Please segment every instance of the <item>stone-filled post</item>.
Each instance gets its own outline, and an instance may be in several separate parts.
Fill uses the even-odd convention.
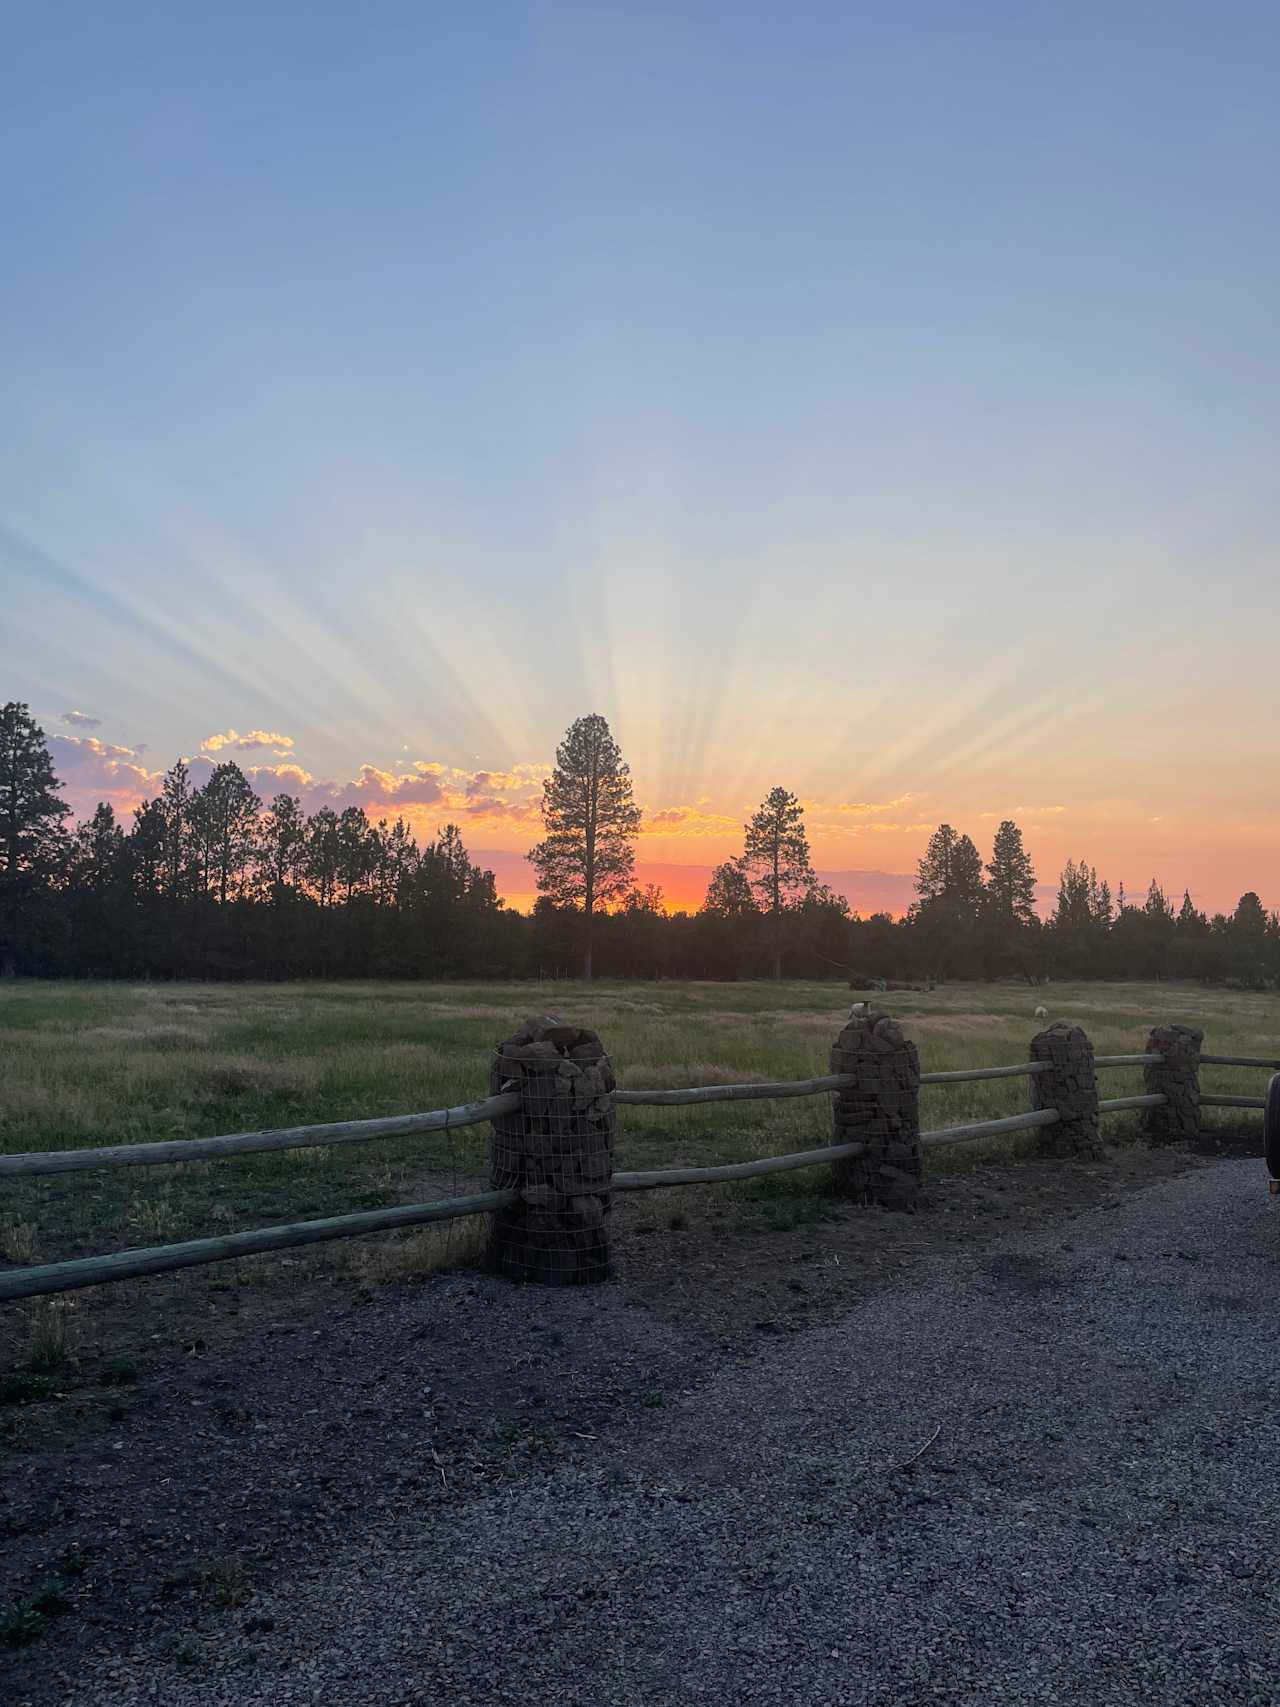
[[[490,1075],[490,1095],[515,1090],[521,1097],[521,1109],[493,1121],[491,1156],[491,1188],[519,1190],[520,1202],[491,1216],[489,1255],[491,1266],[511,1278],[553,1286],[601,1282],[611,1273],[611,1178],[615,1129],[614,1074],[597,1033],[542,1015],[526,1021],[519,1031],[496,1048]]]
[[[1040,1129],[1040,1153],[1057,1157],[1080,1155],[1099,1157],[1104,1153],[1099,1128],[1099,1104],[1093,1045],[1083,1029],[1060,1020],[1035,1036],[1031,1043],[1031,1060],[1049,1063],[1050,1070],[1031,1076],[1033,1108],[1057,1110],[1061,1118],[1057,1124]]]
[[[1166,1103],[1142,1110],[1142,1129],[1153,1144],[1170,1144],[1198,1136],[1200,1129],[1200,1101],[1199,1070],[1203,1031],[1176,1022],[1154,1027],[1144,1052],[1161,1054],[1161,1061],[1144,1067],[1144,1089],[1147,1094],[1164,1094]]]
[[[862,1155],[841,1159],[832,1164],[835,1190],[858,1201],[899,1209],[914,1209],[923,1175],[923,1155],[920,1141],[919,1108],[920,1069],[917,1048],[888,1014],[870,1009],[853,1012],[831,1048],[830,1072],[855,1076],[855,1084],[836,1093],[833,1115],[835,1144],[861,1140],[868,1146]]]

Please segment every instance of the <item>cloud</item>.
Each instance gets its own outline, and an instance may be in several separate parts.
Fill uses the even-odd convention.
[[[215,753],[228,749],[239,752],[272,750],[282,755],[289,752],[294,746],[293,738],[278,732],[256,729],[240,735],[233,727],[222,733],[212,735],[201,742],[201,751],[208,753]]]
[[[299,793],[313,783],[312,775],[296,763],[285,763],[274,766],[258,766],[248,767],[245,773],[252,785],[259,791],[264,787],[272,787],[277,792],[282,791]]]
[[[238,732],[232,729],[201,742],[202,751],[186,757],[193,787],[201,787],[230,752],[242,753],[267,744],[276,761],[245,765],[245,775],[265,806],[277,792],[295,794],[309,814],[326,807],[339,812],[351,806],[362,807],[371,820],[404,816],[418,840],[431,838],[450,819],[466,827],[469,838],[487,828],[510,835],[539,824],[542,779],[550,767],[540,764],[517,765],[506,770],[466,770],[433,760],[399,761],[393,771],[372,763],[361,764],[353,778],[317,778],[291,757],[291,738],[268,731]],[[56,736],[55,766],[67,783],[67,795],[78,818],[90,814],[99,799],[109,800],[120,812],[157,793],[164,771],[149,771],[140,761],[139,749],[110,746],[90,736]]]
[[[979,818],[983,820],[1004,820],[1022,817],[1033,817],[1037,818],[1049,815],[1059,815],[1065,813],[1067,809],[1064,805],[1018,805],[1003,811],[991,811],[980,813]]]
[[[672,806],[647,815],[643,823],[642,832],[671,837],[696,837],[729,834],[741,834],[742,822],[736,817],[703,811],[700,804]]]
[[[96,728],[101,726],[102,720],[78,710],[70,710],[61,714],[61,722],[72,727],[83,728]]]
[[[159,771],[152,772],[138,762],[139,756],[135,749],[105,743],[95,737],[81,737],[52,734],[49,738],[49,747],[62,792],[77,818],[89,817],[99,801],[108,801],[122,814],[130,811],[155,792],[163,774]]]
[[[868,816],[900,809],[916,797],[910,792],[887,801],[879,802],[864,801],[830,802],[807,800],[802,803],[806,809],[822,814],[834,814],[842,816]]]

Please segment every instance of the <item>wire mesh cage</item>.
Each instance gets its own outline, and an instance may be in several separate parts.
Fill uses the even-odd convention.
[[[515,1035],[496,1047],[490,1068],[490,1094],[516,1091],[522,1100],[519,1110],[493,1120],[491,1187],[519,1191],[519,1202],[492,1215],[489,1255],[492,1265],[507,1276],[556,1286],[604,1281],[611,1272],[612,1169],[615,1135],[614,1072],[596,1032],[543,1015],[527,1021]]]

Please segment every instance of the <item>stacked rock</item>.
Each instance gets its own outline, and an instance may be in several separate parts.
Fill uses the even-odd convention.
[[[515,1090],[521,1097],[521,1109],[492,1122],[491,1187],[519,1190],[521,1201],[491,1217],[490,1262],[508,1277],[552,1285],[583,1284],[607,1279],[611,1265],[610,1236],[612,1158],[615,1132],[614,1074],[597,1033],[544,1015],[527,1020],[517,1033],[497,1046],[490,1075],[490,1095]]]
[[[1040,1149],[1043,1154],[1060,1158],[1073,1155],[1102,1156],[1103,1150],[1099,1129],[1098,1095],[1093,1045],[1081,1027],[1058,1021],[1032,1038],[1031,1060],[1049,1063],[1050,1070],[1032,1076],[1032,1100],[1035,1109],[1055,1109],[1061,1118],[1057,1124],[1041,1129]]]
[[[835,1143],[861,1142],[867,1145],[863,1155],[840,1159],[832,1166],[836,1190],[859,1201],[902,1209],[914,1208],[924,1171],[918,1112],[920,1072],[917,1046],[905,1037],[900,1026],[885,1013],[858,1004],[831,1049],[831,1073],[853,1075],[856,1083],[836,1093],[833,1114]]]
[[[1164,1094],[1165,1104],[1143,1110],[1143,1131],[1153,1143],[1174,1143],[1198,1136],[1200,1129],[1200,1103],[1199,1070],[1203,1031],[1177,1023],[1169,1023],[1152,1029],[1145,1052],[1161,1054],[1161,1062],[1144,1067],[1145,1090],[1147,1094]]]

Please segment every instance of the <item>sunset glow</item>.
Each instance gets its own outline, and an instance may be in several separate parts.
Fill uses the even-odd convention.
[[[134,54],[118,53],[119,19],[87,9],[73,51],[50,53],[38,8],[15,27],[4,155],[12,262],[1,281],[0,564],[4,693],[31,703],[77,814],[108,798],[128,817],[176,758],[240,764],[264,800],[278,790],[409,822],[421,840],[452,819],[513,905],[528,905],[541,780],[571,719],[600,711],[624,749],[645,814],[637,871],[678,908],[698,905],[709,868],[741,848],[742,823],[774,784],[802,798],[815,867],[862,912],[903,909],[930,830],[945,819],[988,849],[1002,817],[1019,822],[1043,885],[1081,857],[1134,895],[1153,879],[1216,912],[1250,888],[1280,907],[1275,443],[1280,442],[1279,241],[1268,217],[1280,136],[1258,25],[1218,32],[1212,77],[1195,20],[1073,8],[1015,26],[993,14],[976,57],[946,8],[822,7],[794,31],[780,16],[530,10],[497,35],[479,14],[402,10],[384,33],[341,11],[298,9],[305,67],[290,29],[250,14],[204,18],[196,50],[179,14],[151,18]]]

